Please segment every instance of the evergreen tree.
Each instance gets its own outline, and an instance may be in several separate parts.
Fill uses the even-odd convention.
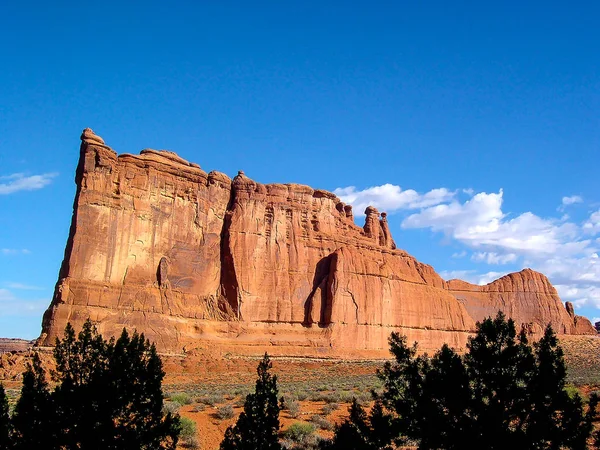
[[[321,442],[321,449],[326,450],[366,450],[391,449],[390,444],[393,438],[393,427],[390,416],[384,412],[382,403],[378,400],[375,403],[368,416],[363,407],[354,398],[349,409],[349,417],[340,425],[336,429],[333,439],[329,441],[325,440]]]
[[[598,401],[593,395],[587,410],[580,396],[570,397],[565,390],[566,369],[562,352],[552,328],[548,327],[542,339],[532,347],[523,331],[518,336],[513,322],[500,313],[493,319],[489,318],[477,324],[477,333],[468,340],[466,355],[460,357],[446,345],[431,358],[426,355],[418,356],[416,346],[408,347],[404,337],[393,333],[390,339],[390,349],[396,361],[385,364],[379,375],[383,382],[382,405],[392,413],[392,418],[382,412],[383,421],[376,434],[375,420],[371,418],[371,426],[361,411],[351,414],[351,419],[338,428],[332,443],[343,442],[358,449],[384,448],[391,439],[398,445],[412,441],[418,443],[419,449],[551,449],[584,450],[590,435]],[[376,435],[383,437],[374,445]]]
[[[34,353],[33,364],[28,364],[23,376],[23,380],[20,398],[17,402],[12,419],[14,448],[18,450],[45,449],[56,449],[54,437],[55,432],[54,421],[54,413],[45,373],[38,353]]]
[[[268,371],[272,368],[272,364],[266,352],[263,359],[259,364],[257,370],[258,377],[255,388],[255,392],[247,395],[244,406],[244,410],[240,415],[235,425],[228,427],[220,446],[220,450],[279,450],[281,447],[278,440],[278,433],[280,426],[279,418],[280,406],[277,400],[278,393],[277,382],[277,377]]]
[[[530,410],[529,391],[535,365],[535,361],[525,333],[521,333],[517,341],[513,319],[506,320],[504,314],[499,312],[495,319],[488,318],[477,324],[477,331],[475,336],[469,339],[464,359],[472,390],[471,432],[474,438],[470,441],[473,448],[505,449],[509,447],[516,448],[527,448],[525,437],[526,419]]]
[[[340,426],[336,427],[335,434],[331,442],[324,441],[320,448],[328,450],[370,450],[373,448],[369,439],[369,426],[367,422],[367,414],[354,397],[349,410],[349,417]]]
[[[569,422],[577,422],[577,410],[582,412],[582,405],[577,405],[582,399],[570,399],[565,389],[566,369],[562,350],[558,345],[558,341],[551,327],[547,327],[542,339],[535,344],[536,367],[530,388],[531,408],[529,416],[527,432],[527,440],[533,449],[548,449],[566,442],[564,436],[565,427],[570,427]],[[564,409],[569,408],[570,414],[564,417]]]
[[[0,449],[9,449],[11,446],[11,427],[12,429],[9,413],[9,409],[8,400],[3,386],[0,382]]]
[[[57,368],[53,375],[58,385],[54,393],[60,420],[61,444],[68,449],[104,448],[118,450],[135,449],[175,449],[179,430],[179,421],[169,413],[163,417],[163,396],[161,386],[164,375],[162,364],[154,346],[142,336],[135,332],[131,338],[125,328],[117,341],[105,341],[88,319],[76,339],[73,329],[68,324],[63,340],[57,342],[54,352]]]
[[[57,340],[54,353],[57,368],[51,373],[56,386],[53,392],[49,391],[38,354],[34,358],[33,365],[28,366],[23,378],[23,388],[13,416],[15,449],[82,450],[98,449],[117,450],[139,449],[144,450],[175,449],[181,427],[178,417],[162,413],[163,397],[161,386],[164,375],[161,361],[154,346],[141,335],[135,333],[130,337],[125,329],[117,341],[105,341],[88,319],[77,337],[72,327],[68,323],[63,340]]]
[[[138,448],[143,449],[175,448],[180,427],[178,418],[168,413],[163,416],[163,396],[161,386],[165,374],[162,368],[162,364],[154,345],[136,332],[130,337],[125,329],[115,344],[110,346],[108,390],[111,394],[109,409],[113,422],[113,448],[122,449]]]
[[[472,430],[470,419],[470,413],[472,408],[470,380],[462,358],[445,344],[432,358],[427,370],[424,374],[424,383],[423,396],[418,403],[422,422],[419,432],[421,437],[421,446],[425,448],[468,449]],[[432,434],[431,430],[436,430]]]
[[[109,372],[109,345],[98,332],[89,319],[84,324],[77,338],[71,325],[67,324],[62,341],[57,338],[53,353],[56,363],[56,368],[51,375],[57,385],[52,395],[56,411],[57,430],[59,430],[60,444],[67,449],[84,448],[91,448],[95,445],[108,447],[110,440],[109,428],[112,418],[106,404],[112,399],[107,387]]]

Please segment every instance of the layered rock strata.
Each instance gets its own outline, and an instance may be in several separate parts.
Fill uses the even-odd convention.
[[[117,154],[88,128],[83,133],[76,179],[77,189],[70,232],[52,304],[44,315],[40,344],[51,345],[69,321],[77,327],[90,316],[104,335],[117,335],[123,327],[134,327],[156,342],[161,350],[178,352],[209,345],[244,353],[264,351],[265,345],[274,354],[360,356],[386,352],[389,333],[396,330],[419,342],[424,349],[435,349],[445,342],[463,348],[475,322],[500,310],[536,333],[549,323],[562,334],[594,333],[590,322],[567,311],[544,275],[528,270],[509,275],[486,286],[476,286],[456,280],[446,282],[430,267],[395,247],[385,215],[368,206],[364,227],[355,225],[353,211],[330,192],[295,184],[259,184],[240,171],[233,180],[219,172],[208,172],[170,152],[145,149],[139,155]]]

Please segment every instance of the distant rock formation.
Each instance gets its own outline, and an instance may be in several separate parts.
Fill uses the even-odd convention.
[[[218,171],[207,173],[171,152],[146,149],[139,155],[117,154],[88,128],[83,133],[76,179],[77,190],[70,232],[53,300],[44,317],[39,343],[50,346],[69,321],[77,328],[89,316],[105,335],[118,335],[123,327],[134,327],[156,342],[161,350],[176,352],[202,346],[216,346],[242,353],[261,353],[267,345],[272,354],[359,356],[387,353],[387,340],[391,331],[400,331],[426,349],[436,349],[444,342],[461,349],[478,321],[501,310],[533,332],[539,332],[549,323],[561,334],[595,334],[589,321],[565,309],[557,293],[545,276],[528,269],[506,276],[483,287],[457,280],[445,281],[430,267],[395,247],[385,215],[368,206],[363,229],[354,223],[352,207],[341,202],[333,193],[295,184],[259,184],[240,171],[233,180]]]
[[[30,341],[22,339],[10,338],[0,338],[0,353],[11,352],[23,352],[33,347],[36,341]]]

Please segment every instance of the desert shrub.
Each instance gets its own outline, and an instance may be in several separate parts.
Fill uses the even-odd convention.
[[[180,404],[171,402],[164,402],[162,410],[163,410],[163,414],[166,414],[171,413],[169,414],[174,415],[178,414],[181,406]]]
[[[576,396],[581,396],[584,400],[588,401],[588,397],[586,395],[582,395],[580,391],[576,386],[569,384],[570,385],[566,385],[564,389],[568,396],[572,399],[576,398]]]
[[[181,393],[177,393],[173,394],[169,398],[171,402],[176,403],[183,406],[184,405],[188,405],[194,402],[192,398],[188,393],[182,392]]]
[[[362,406],[365,406],[369,404],[373,399],[373,394],[369,392],[361,392],[357,394],[354,397],[358,403]]]
[[[320,429],[330,431],[334,429],[334,424],[326,418],[319,415],[313,415],[310,420],[314,425]]]
[[[200,450],[201,448],[200,442],[196,436],[190,438],[183,442],[182,443],[182,447],[187,449],[196,450]]]
[[[327,403],[322,409],[322,411],[324,415],[328,415],[337,410],[338,408],[339,410],[339,404],[335,403]]]
[[[206,409],[206,405],[204,404],[197,404],[192,407],[192,412],[201,412],[205,410]]]
[[[185,417],[179,417],[180,429],[180,434],[181,444],[186,448],[199,448],[197,437],[196,424],[193,420]]]
[[[300,414],[301,408],[300,403],[294,400],[290,400],[285,403],[285,408],[291,418],[297,418]]]
[[[300,401],[304,401],[308,398],[309,394],[306,391],[302,390],[296,392],[296,398]]]
[[[290,394],[286,393],[280,398],[280,406],[282,410],[288,410],[289,404],[294,401],[294,399]]]
[[[221,420],[230,419],[234,417],[234,410],[232,406],[233,405],[228,404],[222,406],[218,408],[217,413],[217,417],[221,419]]]
[[[339,398],[341,403],[350,403],[355,396],[356,398],[356,394],[348,390],[344,390],[339,393]]]
[[[212,394],[206,395],[198,398],[195,400],[199,403],[202,403],[211,406],[215,406],[215,405],[224,403],[225,401],[223,394],[219,393],[214,393]]]
[[[327,403],[332,404],[336,404],[340,402],[341,402],[342,396],[340,392],[332,392],[325,395],[324,400]]]
[[[302,443],[308,441],[315,431],[315,427],[313,424],[305,422],[294,422],[285,430],[283,434],[284,438],[297,443]]]

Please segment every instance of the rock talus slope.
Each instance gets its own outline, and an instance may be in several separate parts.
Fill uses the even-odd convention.
[[[219,172],[208,172],[170,152],[145,149],[139,155],[117,154],[89,129],[83,131],[76,180],[77,189],[70,232],[52,303],[44,315],[40,344],[51,345],[69,321],[77,328],[90,316],[104,335],[118,335],[123,327],[138,328],[166,352],[205,346],[245,353],[268,351],[274,354],[360,356],[386,352],[389,333],[396,330],[419,342],[422,348],[435,349],[445,342],[461,348],[478,321],[501,310],[535,333],[550,323],[562,334],[593,334],[592,324],[564,307],[554,288],[542,274],[526,269],[481,287],[457,280],[445,281],[431,268],[396,247],[384,214],[367,207],[364,228],[355,224],[351,205],[344,205],[334,194],[297,184],[259,184],[240,172],[232,179]]]

